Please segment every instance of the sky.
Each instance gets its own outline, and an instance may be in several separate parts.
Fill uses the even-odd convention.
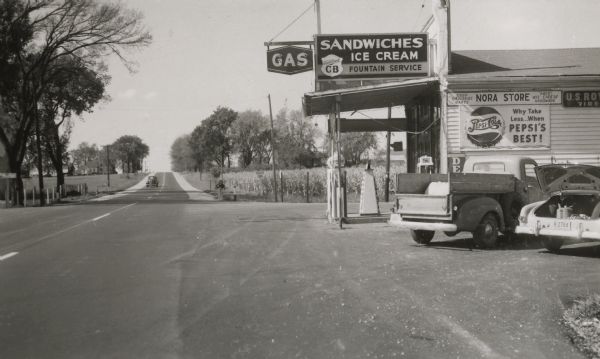
[[[112,79],[107,91],[112,100],[97,105],[93,112],[76,120],[71,138],[71,149],[84,142],[106,145],[123,135],[138,135],[150,148],[147,164],[149,171],[170,171],[169,147],[177,137],[190,133],[220,105],[239,111],[251,109],[269,113],[267,95],[271,94],[274,114],[284,107],[300,110],[303,93],[314,91],[314,74],[310,72],[294,75],[285,75],[267,72],[265,41],[311,41],[317,30],[316,14],[311,0],[122,0],[124,6],[141,11],[145,17],[144,22],[153,35],[153,43],[142,51],[129,53],[128,58],[137,61],[136,71],[131,73],[116,59],[109,59],[109,69]],[[600,0],[451,0],[452,46],[454,50],[563,48],[576,47],[600,47]],[[320,0],[322,34],[419,32],[431,14],[431,0]],[[306,13],[288,29],[274,39],[276,35],[307,9]]]

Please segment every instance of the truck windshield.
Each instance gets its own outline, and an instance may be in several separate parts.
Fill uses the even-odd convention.
[[[501,162],[479,162],[473,164],[473,172],[482,173],[506,173],[506,171],[505,164]]]

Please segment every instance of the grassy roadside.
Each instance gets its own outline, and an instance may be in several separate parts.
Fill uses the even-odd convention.
[[[70,185],[87,184],[89,193],[101,192],[105,192],[108,190],[107,185],[107,175],[91,175],[89,176],[65,176],[65,183]],[[120,191],[128,188],[136,184],[144,178],[146,174],[137,173],[139,174],[112,174],[110,177],[110,191]],[[34,176],[30,178],[23,179],[24,187],[29,191],[34,187],[38,188],[38,176]],[[56,186],[56,177],[44,177],[44,188],[52,188]]]
[[[211,174],[207,173],[197,172],[181,172],[180,175],[191,185],[200,191],[206,191],[215,190],[216,181]]]
[[[588,298],[577,302],[569,309],[563,315],[565,322],[569,329],[569,333],[574,344],[583,352],[592,358],[600,358],[600,295],[596,294]]]

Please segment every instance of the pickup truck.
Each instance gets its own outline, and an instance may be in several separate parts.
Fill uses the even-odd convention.
[[[490,248],[496,245],[499,233],[514,233],[522,206],[541,199],[542,194],[535,176],[534,168],[538,165],[534,160],[527,157],[473,156],[466,159],[462,173],[438,174],[398,174],[396,180],[396,190],[395,201],[389,224],[410,230],[412,239],[419,244],[429,244],[433,237],[435,231],[443,231],[446,235],[451,236],[463,231],[471,232],[476,245],[483,248]]]

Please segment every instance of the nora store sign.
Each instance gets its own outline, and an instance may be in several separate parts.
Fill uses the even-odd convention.
[[[460,109],[461,134],[460,141],[460,150],[521,149],[548,149],[550,145],[550,104],[561,104],[561,91],[520,91],[516,92],[468,93],[452,93],[448,95],[448,105],[458,105]]]

